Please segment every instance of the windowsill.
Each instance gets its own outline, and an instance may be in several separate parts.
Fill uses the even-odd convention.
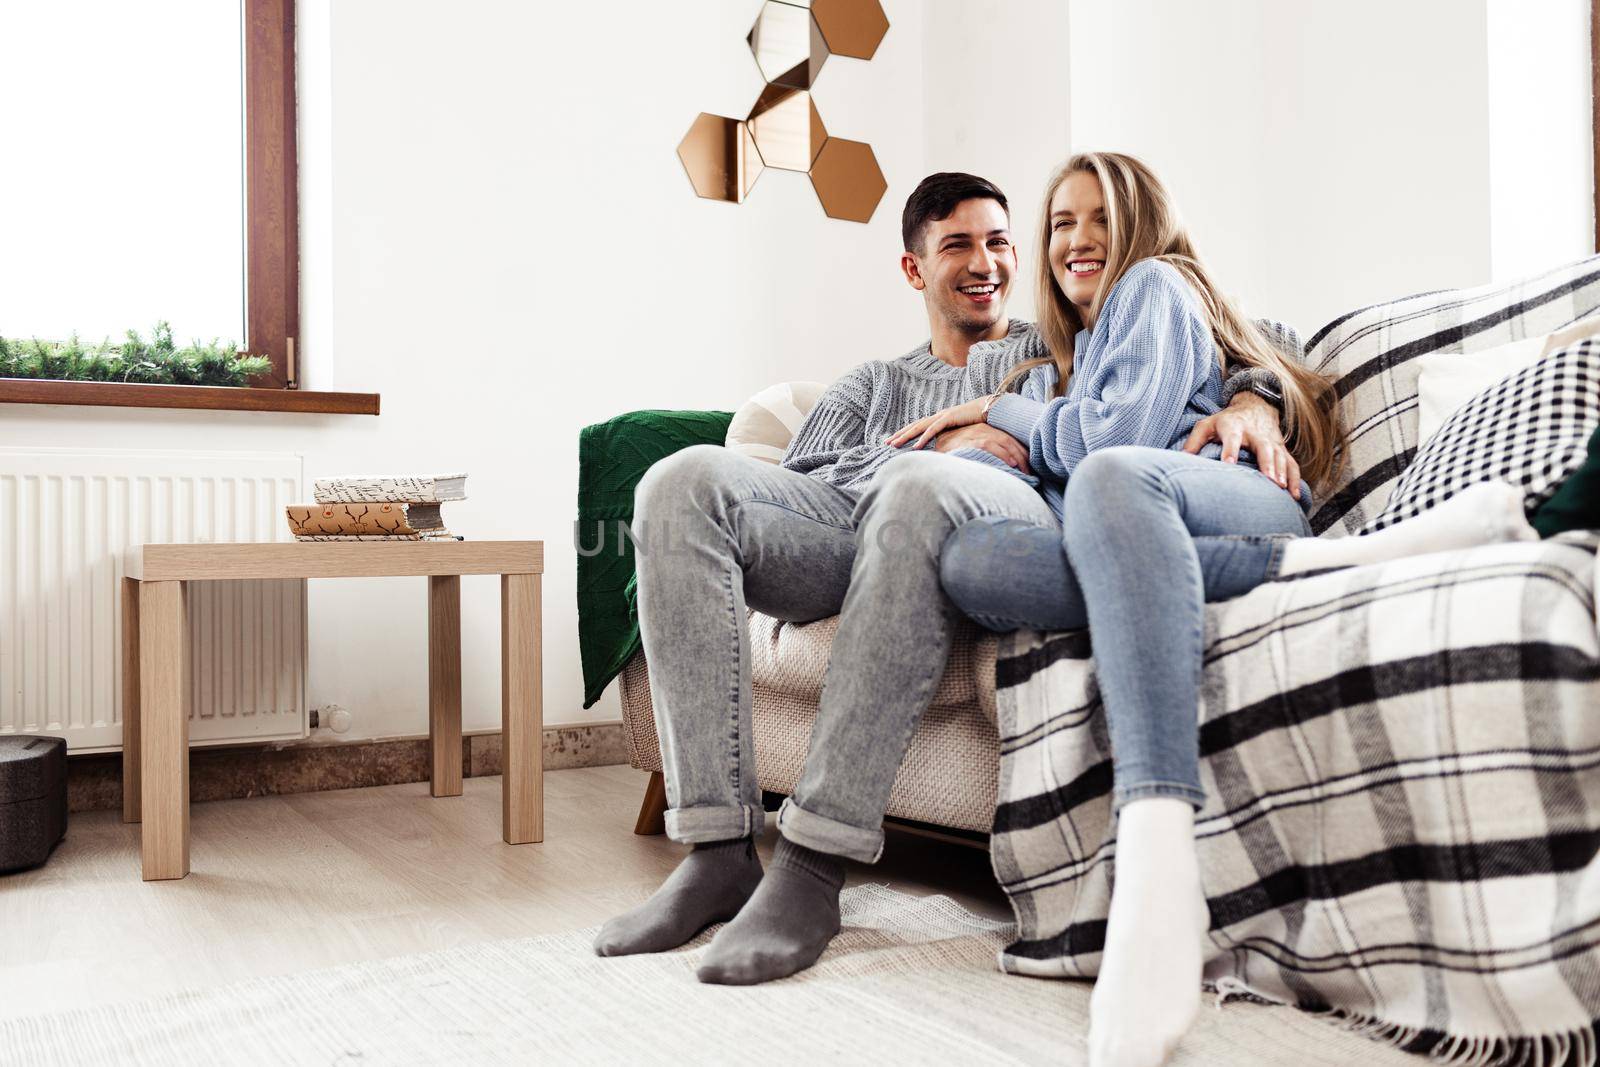
[[[67,405],[292,412],[379,415],[380,394],[237,387],[162,385],[0,378],[0,403],[21,403]]]

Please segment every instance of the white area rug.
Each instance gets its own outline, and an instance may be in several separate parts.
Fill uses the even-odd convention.
[[[692,972],[710,933],[679,952],[614,959],[593,956],[590,931],[497,942],[244,982],[217,989],[0,1023],[0,1064],[361,1064],[691,1063],[699,1064],[874,1063],[1081,1064],[1089,988],[1086,984],[1002,975],[994,963],[1011,927],[976,917],[943,896],[916,898],[881,887],[863,885],[843,893],[845,928],[815,969],[783,982],[744,988],[700,985]],[[1208,1004],[1174,1064],[1225,1064],[1229,1067],[1414,1064],[1413,1058],[1290,1009],[1234,1002],[1217,1011]]]

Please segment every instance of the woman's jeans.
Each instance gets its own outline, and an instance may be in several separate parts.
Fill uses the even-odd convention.
[[[1066,489],[1063,528],[987,515],[962,525],[945,544],[940,579],[953,603],[979,624],[995,631],[1076,629],[1087,625],[1112,747],[1115,807],[1152,795],[1182,798],[1199,807],[1205,799],[1199,781],[1198,728],[1205,603],[1239,596],[1276,575],[1283,540],[1312,533],[1298,501],[1247,463],[1231,464],[1182,452],[1140,447],[1114,447],[1092,453],[1074,470]]]

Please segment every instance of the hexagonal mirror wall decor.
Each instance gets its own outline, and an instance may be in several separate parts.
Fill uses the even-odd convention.
[[[810,93],[829,54],[871,60],[890,25],[878,0],[764,0],[746,41],[766,85],[745,120],[701,113],[678,146],[678,154],[698,196],[735,203],[744,201],[764,167],[808,173],[827,217],[864,223],[870,221],[888,186],[869,144],[829,136]]]
[[[747,123],[702,112],[678,147],[678,153],[698,196],[737,203],[743,201],[763,169],[762,160]]]
[[[889,27],[888,19],[877,0],[810,0],[810,8],[814,21],[824,38],[827,51],[832,54],[870,61]]]
[[[763,91],[746,121],[764,164],[769,167],[804,172],[809,170],[828,137],[810,93],[775,85],[768,85]]]
[[[821,29],[805,7],[778,0],[766,0],[747,40],[762,75],[769,84],[804,90],[811,87],[828,55],[828,50]]]
[[[829,217],[864,223],[869,221],[887,186],[870,145],[864,143],[830,137],[824,144],[809,173],[816,192],[825,212]]]

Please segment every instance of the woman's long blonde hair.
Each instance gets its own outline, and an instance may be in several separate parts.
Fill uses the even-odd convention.
[[[1102,189],[1108,232],[1106,259],[1090,317],[1097,321],[1107,294],[1133,264],[1151,258],[1171,264],[1197,293],[1217,347],[1224,374],[1229,362],[1272,370],[1282,385],[1285,441],[1309,483],[1320,489],[1333,479],[1341,450],[1337,400],[1332,380],[1284,356],[1215,284],[1196,251],[1165,188],[1145,163],[1124,153],[1077,153],[1059,168],[1046,189],[1036,241],[1038,327],[1051,355],[1019,365],[1002,387],[1003,391],[1035,366],[1052,361],[1058,370],[1057,396],[1065,393],[1072,372],[1075,334],[1089,324],[1056,283],[1050,261],[1051,204],[1060,185],[1075,173],[1095,175]]]

